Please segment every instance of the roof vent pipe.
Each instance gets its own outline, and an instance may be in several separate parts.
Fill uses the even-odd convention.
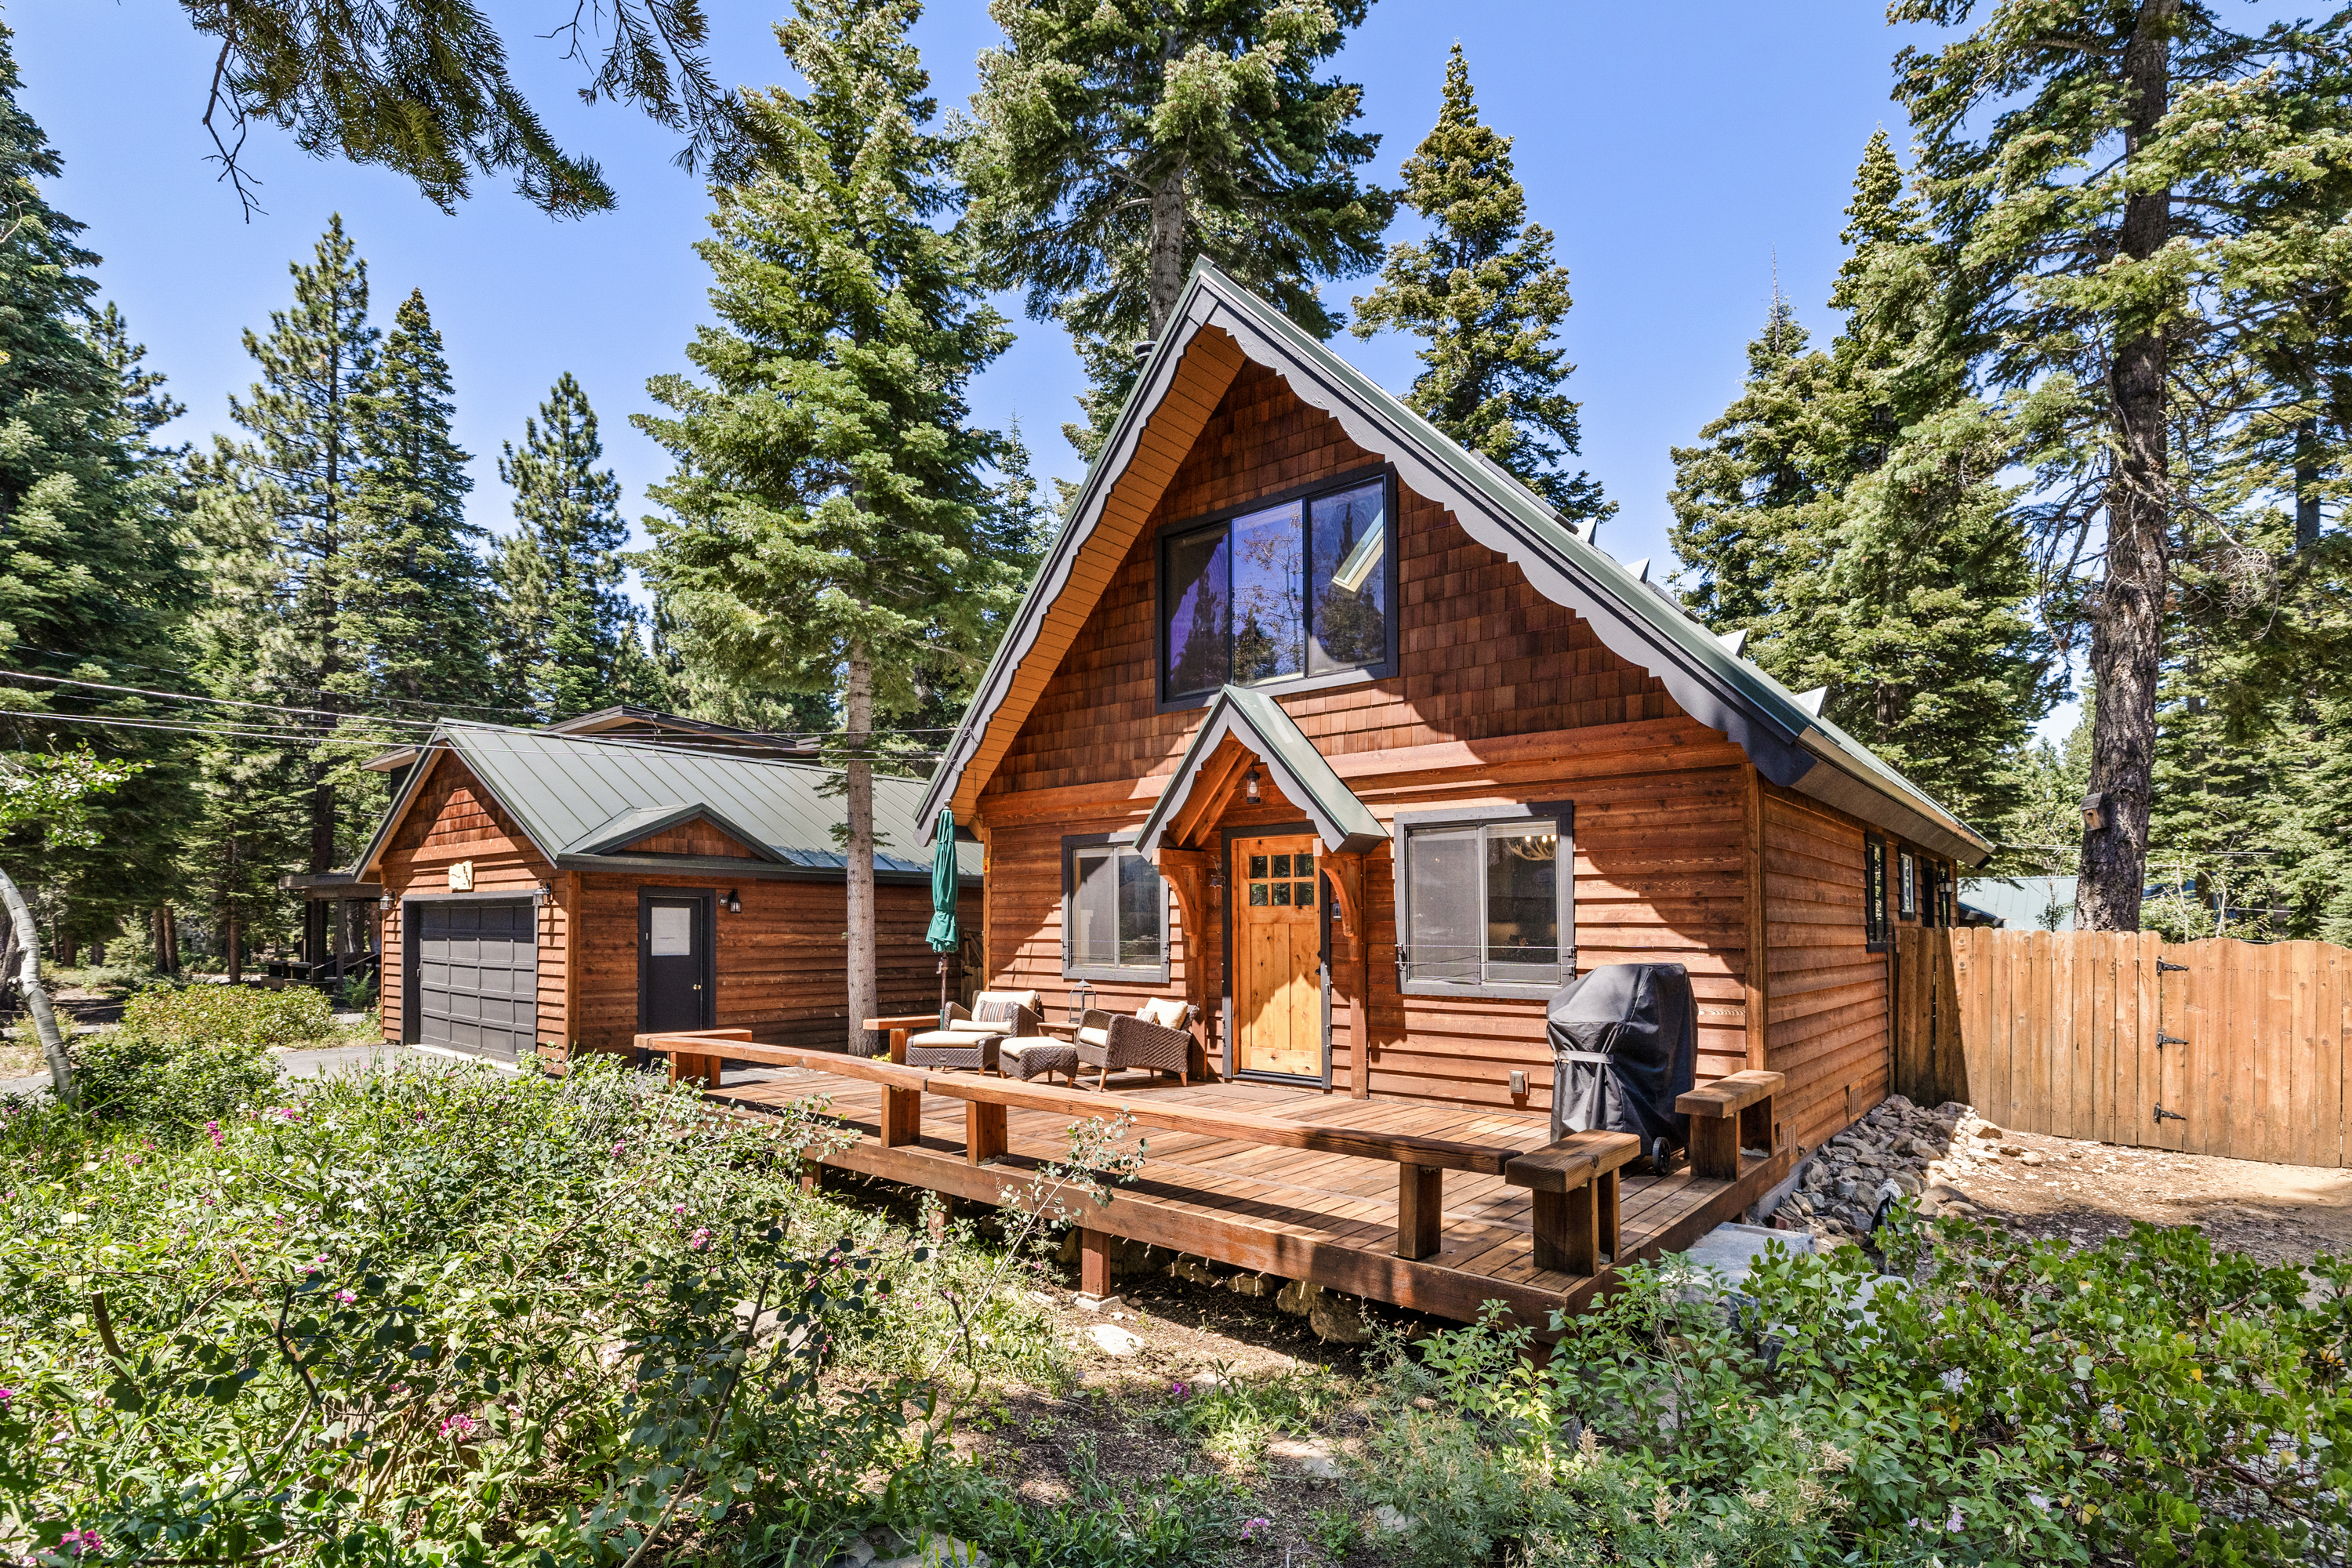
[[[1135,342],[1132,346],[1132,353],[1139,366],[1149,358],[1157,345],[1156,340],[1143,340]]]

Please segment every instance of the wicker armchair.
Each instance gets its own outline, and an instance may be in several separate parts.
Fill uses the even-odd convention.
[[[999,1047],[1005,1039],[1038,1033],[1040,996],[1036,991],[980,993],[974,999],[974,1009],[969,1012],[959,1004],[948,1004],[944,1027],[910,1036],[906,1046],[906,1065],[937,1068],[1000,1072]]]
[[[1109,1072],[1135,1068],[1171,1073],[1187,1085],[1194,1038],[1190,1029],[1196,1011],[1186,1004],[1170,1004],[1162,1016],[1179,1018],[1179,1026],[1171,1026],[1135,1016],[1090,1009],[1083,1016],[1075,1047],[1082,1067],[1098,1068],[1097,1089],[1106,1088]]]

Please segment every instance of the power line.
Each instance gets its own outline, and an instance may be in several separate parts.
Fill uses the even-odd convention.
[[[181,667],[167,667],[108,656],[45,648],[18,642],[16,649],[71,659],[90,659],[102,663],[177,675],[192,680],[202,680],[203,676]],[[511,713],[539,719],[545,717],[539,709],[488,703],[467,702],[449,705],[473,711]],[[387,696],[379,700],[395,706],[414,706],[438,712],[441,706],[424,700]]]
[[[365,719],[374,722],[432,729],[436,721],[406,719],[358,712],[251,701],[78,679],[0,668],[0,677],[42,682],[47,684],[130,694],[184,702],[201,702],[242,709],[343,720]]]

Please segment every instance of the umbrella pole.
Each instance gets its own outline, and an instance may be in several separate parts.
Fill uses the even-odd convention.
[[[942,1020],[944,1020],[948,1003],[948,957],[943,952],[939,959],[939,968],[940,996],[940,1007]]]

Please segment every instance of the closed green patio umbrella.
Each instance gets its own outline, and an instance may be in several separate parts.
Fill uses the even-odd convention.
[[[941,955],[939,962],[941,1026],[945,1026],[948,999],[948,955],[956,950],[960,938],[957,917],[959,887],[955,825],[951,809],[942,808],[936,822],[933,875],[934,913],[927,931],[928,945]]]

